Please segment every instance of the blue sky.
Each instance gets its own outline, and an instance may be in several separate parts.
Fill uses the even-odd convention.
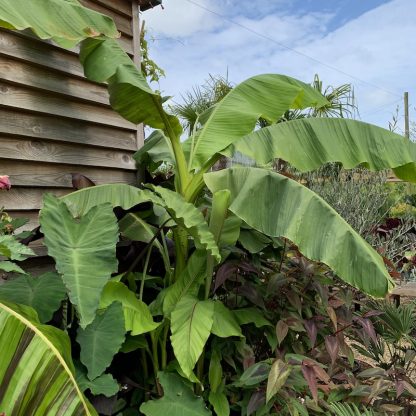
[[[416,119],[413,102],[416,106],[415,70],[416,0],[164,0],[164,9],[158,7],[142,15],[149,30],[149,44],[151,56],[166,72],[166,78],[153,87],[162,89],[164,95],[173,95],[175,101],[180,101],[181,94],[195,86],[202,84],[209,74],[228,75],[230,81],[238,83],[251,76],[261,73],[282,73],[310,83],[317,72],[326,86],[353,83],[362,120],[387,127],[397,105],[401,105],[399,113],[399,130],[403,125],[403,106],[401,97],[404,91],[409,91],[411,108],[410,115]]]

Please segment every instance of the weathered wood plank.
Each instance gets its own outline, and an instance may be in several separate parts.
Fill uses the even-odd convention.
[[[120,45],[130,57],[132,57],[134,53],[133,43],[133,38],[123,35],[121,37],[117,39]]]
[[[85,79],[70,77],[66,74],[49,69],[37,67],[25,62],[20,62],[12,58],[4,57],[0,61],[0,72],[2,80],[21,85],[24,85],[88,101],[101,104],[110,107],[109,100],[108,90],[106,86],[91,82]]]
[[[11,135],[68,142],[76,144],[83,144],[124,150],[137,151],[136,134],[134,130],[129,131],[108,126],[102,126],[91,123],[67,119],[54,116],[40,115],[0,107],[0,133]]]
[[[9,159],[44,162],[49,163],[58,163],[105,167],[131,170],[135,170],[135,163],[132,157],[132,153],[110,149],[100,148],[62,143],[51,142],[39,140],[28,140],[4,136],[0,136],[0,157],[4,159]]]
[[[96,3],[100,4],[108,9],[112,10],[120,14],[122,14],[128,17],[131,17],[131,3],[134,3],[138,0],[92,0]]]
[[[136,184],[136,177],[135,172],[124,170],[76,165],[52,164],[27,161],[0,159],[0,171],[10,176],[10,180],[13,186],[42,187],[72,188],[72,173],[79,173],[89,178],[97,185],[109,183],[127,183],[132,185]]]
[[[38,113],[43,113],[55,115],[73,119],[81,120],[133,130],[135,129],[135,125],[124,119],[110,108],[95,106],[81,102],[77,102],[53,94],[42,92],[32,89],[14,85],[0,81],[0,106],[11,108],[22,109]]]
[[[9,192],[0,192],[0,206],[4,206],[9,213],[9,214],[13,215],[13,210],[23,211],[27,210],[31,211],[40,209],[42,205],[43,194],[44,193],[49,192],[54,194],[57,196],[63,196],[71,191],[67,189],[47,188],[42,189],[43,193],[39,191],[39,189],[33,188],[21,188],[13,187]]]
[[[84,6],[110,17],[114,20],[118,30],[122,33],[131,37],[133,36],[132,28],[131,23],[131,17],[124,16],[113,10],[113,8],[109,8],[93,1],[89,0],[81,0],[81,2]]]
[[[57,70],[80,77],[84,77],[84,72],[77,56],[63,49],[51,47],[48,43],[26,36],[21,33],[12,32],[0,29],[0,55],[5,56],[10,56],[25,61]]]

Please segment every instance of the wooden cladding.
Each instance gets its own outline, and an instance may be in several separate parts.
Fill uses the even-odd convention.
[[[142,129],[124,119],[111,109],[106,85],[89,82],[84,76],[77,54],[79,49],[66,50],[49,42],[40,40],[29,34],[0,30],[0,175],[10,175],[13,190],[0,193],[0,203],[11,215],[30,218],[28,228],[35,227],[44,192],[64,195],[72,190],[72,173],[81,173],[98,184],[109,183],[136,183],[135,163],[132,156],[142,143]],[[83,5],[113,18],[121,34],[119,43],[135,62],[139,62],[138,0],[80,0]]]

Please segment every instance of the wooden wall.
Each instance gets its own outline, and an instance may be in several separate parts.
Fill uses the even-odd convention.
[[[47,192],[62,195],[72,190],[71,173],[82,173],[98,184],[119,182],[135,184],[135,164],[131,156],[142,144],[142,129],[122,118],[110,108],[106,86],[93,83],[84,78],[82,68],[78,60],[77,49],[68,51],[50,43],[41,41],[30,35],[0,29],[0,175],[10,175],[13,188],[8,192],[0,192],[0,204],[13,216],[22,216],[30,219],[27,229],[37,225],[38,211],[41,206],[43,193]],[[135,62],[139,63],[139,41],[138,0],[80,0],[84,5],[112,17],[121,33],[120,43]]]

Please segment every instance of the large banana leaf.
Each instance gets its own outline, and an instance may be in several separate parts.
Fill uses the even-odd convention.
[[[300,109],[312,106],[318,107],[327,104],[327,100],[315,89],[309,85],[287,76],[272,74],[266,74],[253,77],[245,81],[230,91],[228,95],[216,105],[203,127],[199,132],[191,148],[191,168],[198,168],[214,155],[252,131],[261,116],[273,122],[283,115],[288,109]]]
[[[20,30],[31,29],[40,39],[52,39],[57,43],[65,47],[71,47],[86,38],[92,36],[98,36],[102,34],[111,38],[119,37],[119,34],[114,23],[111,18],[84,7],[78,1],[46,0],[0,0],[0,25],[7,28]]]
[[[316,194],[299,183],[279,174],[258,168],[233,168],[204,175],[205,181],[211,191],[215,192],[221,189],[229,189],[231,193],[231,204],[229,209],[253,228],[272,237],[284,236],[296,244],[304,255],[313,260],[327,264],[341,279],[373,296],[382,297],[392,288],[393,284],[381,257],[342,219],[338,213]]]
[[[353,120],[330,118],[309,118],[280,123],[254,132],[231,145],[224,153],[231,155],[238,151],[251,158],[261,164],[265,164],[277,158],[283,159],[302,171],[313,170],[328,162],[341,162],[345,168],[352,168],[362,163],[371,170],[379,170],[392,168],[397,176],[405,180],[416,181],[416,145],[403,137],[382,128],[365,123]]]
[[[126,119],[136,124],[143,123],[157,129],[162,129],[171,137],[172,133],[177,137],[181,136],[182,128],[178,119],[174,116],[168,114],[163,110],[162,97],[151,89],[143,75],[115,40],[102,37],[86,39],[82,44],[80,56],[87,78],[97,82],[103,82],[107,81],[109,85],[110,101],[113,108]]]
[[[45,236],[44,241],[48,249],[49,255],[55,259],[58,272],[62,275],[71,302],[77,309],[80,319],[80,324],[83,329],[93,321],[98,307],[102,290],[113,272],[117,271],[116,246],[118,239],[118,232],[117,221],[110,204],[102,204],[89,210],[87,214],[79,219],[73,218],[64,201],[58,199],[48,193],[44,198],[44,205],[41,211],[40,218],[41,228]]]
[[[114,23],[111,18],[84,7],[76,0],[7,0],[0,0],[0,26],[11,29],[15,28],[21,30],[29,28],[38,36],[43,39],[52,39],[63,47],[71,47],[82,41],[80,59],[84,67],[86,78],[96,82],[107,82],[109,86],[110,100],[112,106],[122,116],[133,123],[138,124],[142,122],[152,127],[163,129],[169,136],[179,138],[182,131],[181,125],[176,117],[166,113],[163,108],[161,96],[150,88],[145,78],[115,39],[119,34]]]
[[[78,387],[74,377],[74,371],[71,359],[69,339],[65,333],[55,328],[40,324],[34,310],[28,307],[5,303],[0,303],[0,411],[6,415],[23,416],[31,415],[36,416],[97,416],[96,412],[86,400]]]
[[[135,153],[133,157],[139,165],[150,165],[150,171],[155,170],[158,165],[162,162],[167,162],[173,165],[175,164],[172,151],[170,147],[168,140],[161,130],[155,130],[145,141],[143,146]]]

